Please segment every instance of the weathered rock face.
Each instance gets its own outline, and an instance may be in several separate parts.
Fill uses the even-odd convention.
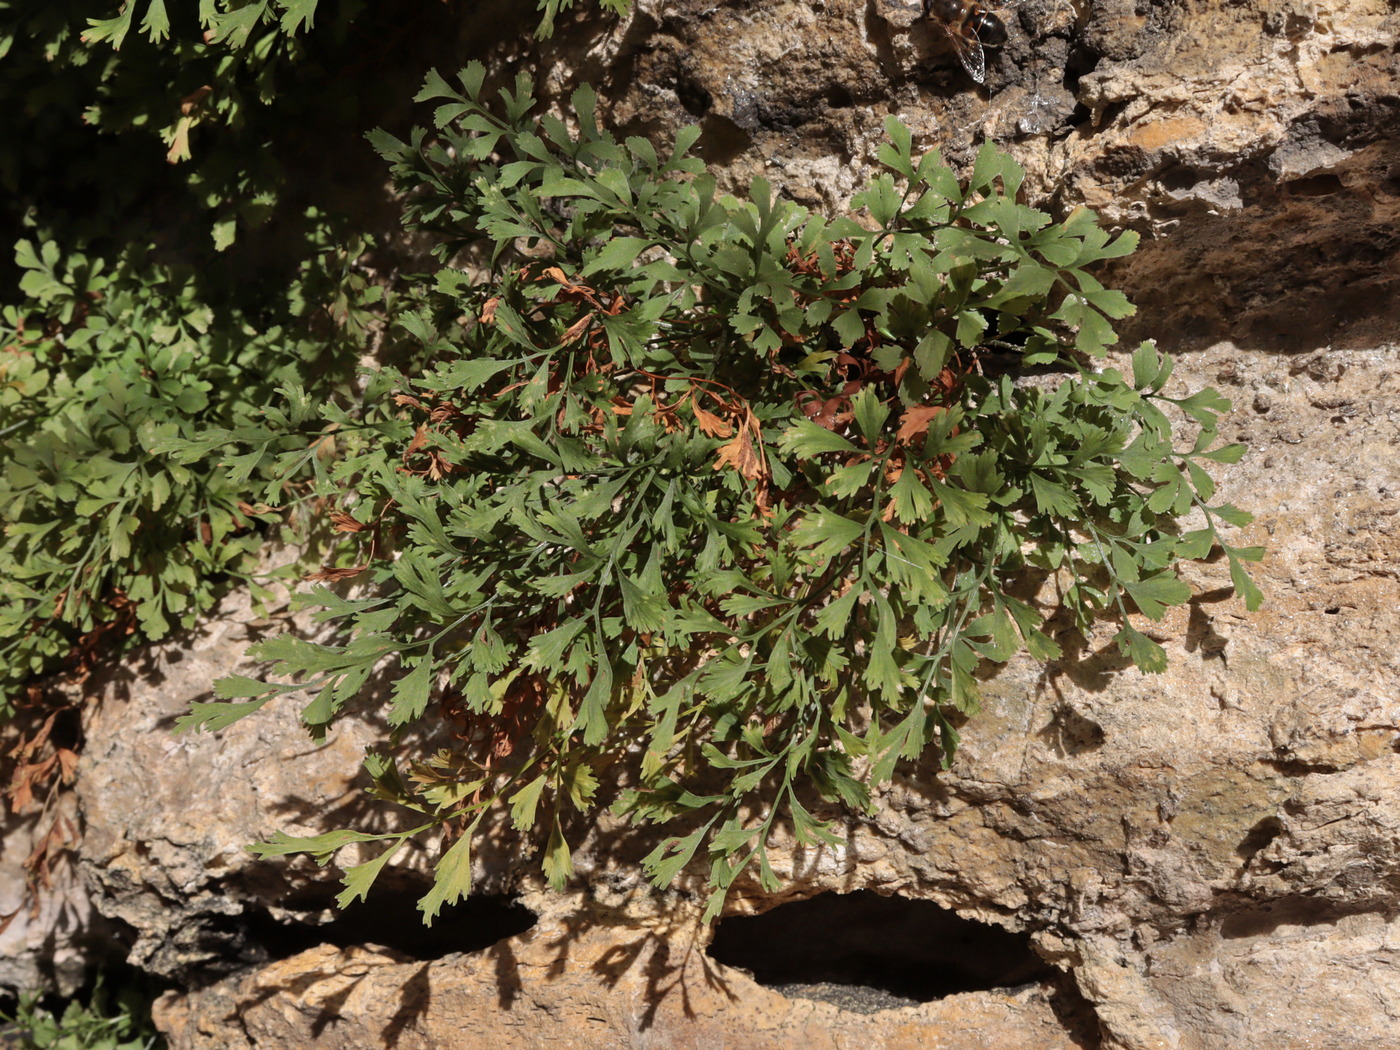
[[[216,734],[172,734],[176,717],[189,712],[191,702],[211,699],[211,682],[225,674],[256,672],[241,656],[259,633],[287,626],[258,618],[245,595],[233,595],[204,626],[143,651],[132,665],[87,683],[102,696],[89,723],[77,791],[85,827],[81,863],[96,906],[109,919],[132,931],[130,962],[163,977],[183,979],[258,959],[261,947],[247,943],[246,930],[253,918],[292,916],[313,921],[324,916],[331,894],[317,891],[327,874],[312,866],[258,863],[245,848],[276,833],[315,834],[331,813],[361,811],[353,786],[365,745],[377,737],[378,728],[353,719],[321,745],[311,741],[297,722],[295,697]]]
[[[1146,248],[1120,266],[1113,279],[1141,307],[1137,333],[1201,347],[1223,337],[1296,351],[1336,340],[1358,348],[1383,342],[1395,317],[1397,209],[1400,205],[1396,44],[1400,13],[1385,0],[1195,0],[1189,3],[1145,4],[1131,0],[1028,0],[1006,15],[1010,40],[989,53],[986,89],[978,90],[955,61],[945,34],[899,0],[727,4],[684,0],[641,4],[627,28],[566,35],[539,62],[549,87],[562,97],[580,79],[600,85],[618,125],[652,135],[697,122],[704,130],[700,150],[740,193],[760,174],[804,204],[841,208],[874,167],[886,116],[896,115],[915,131],[915,143],[965,165],[984,138],[1005,145],[1026,165],[1028,198],[1062,214],[1081,204],[1095,209],[1110,223],[1150,235]]]
[[[284,629],[313,634],[315,622],[275,609],[271,620],[254,609],[247,593],[234,593],[200,627],[143,650],[127,666],[92,676],[83,686],[98,697],[89,720],[74,799],[84,829],[79,864],[86,890],[78,899],[86,908],[90,898],[103,920],[122,933],[132,965],[171,981],[196,984],[324,939],[407,943],[417,951],[443,951],[446,944],[478,943],[482,916],[468,913],[434,932],[424,931],[412,903],[430,884],[424,852],[403,851],[383,886],[386,896],[373,907],[340,913],[332,901],[341,888],[338,870],[319,867],[303,856],[260,861],[246,847],[283,833],[310,836],[341,826],[366,831],[397,831],[411,814],[391,812],[363,796],[359,780],[365,748],[384,742],[388,732],[372,696],[321,741],[312,740],[299,720],[300,698],[290,694],[216,734],[172,731],[193,702],[210,700],[212,682],[228,674],[258,674],[245,652],[256,638]],[[482,849],[478,887],[483,894],[498,893],[521,859],[513,843]],[[383,847],[371,843],[349,848],[339,857],[345,865],[369,859]],[[507,931],[528,925],[506,919]]]
[[[604,923],[553,921],[475,955],[412,963],[375,949],[313,949],[236,981],[228,981],[193,999],[168,995],[157,1007],[157,1022],[177,1046],[237,1049],[314,1045],[332,1050],[385,1046],[422,1050],[446,1046],[530,1050],[547,1045],[565,1045],[583,1050],[649,1047],[685,1050],[736,1045],[771,1050],[800,1046],[823,1050],[870,1044],[895,1050],[959,1047],[986,1050],[1073,1050],[1086,1044],[1066,1029],[1052,996],[1039,986],[1001,993],[972,993],[868,1016],[806,999],[791,999],[755,984],[743,973],[715,963],[704,954],[694,924],[618,927]]]
[[[52,805],[29,809],[22,813],[0,812],[0,924],[0,989],[52,988],[63,994],[72,994],[83,982],[89,966],[89,941],[98,939],[90,899],[65,846],[77,838],[77,804],[72,793],[56,793]],[[27,885],[33,873],[32,857],[51,837],[54,844],[47,879],[34,878],[39,891],[31,894]]]
[[[1383,2],[1026,3],[1015,10],[1008,45],[990,56],[986,92],[968,82],[938,30],[890,0],[721,5],[647,2],[620,28],[563,30],[548,50],[529,56],[555,94],[587,78],[627,130],[658,134],[698,120],[705,154],[737,188],[759,172],[811,205],[840,206],[872,170],[885,114],[899,114],[925,144],[965,163],[982,136],[1006,143],[1027,166],[1032,199],[1059,212],[1083,202],[1148,236],[1112,278],[1139,302],[1138,326],[1180,354],[1177,390],[1213,384],[1236,404],[1222,432],[1255,450],[1243,463],[1218,471],[1223,496],[1258,514],[1240,540],[1270,548],[1258,575],[1269,604],[1247,617],[1221,563],[1187,569],[1199,598],[1151,629],[1172,656],[1167,674],[1145,677],[1120,659],[1105,627],[1049,667],[1015,662],[984,684],[985,712],[967,726],[953,770],[912,769],[880,798],[875,817],[846,822],[847,849],[786,850],[782,899],[866,889],[933,902],[1028,936],[1066,982],[972,992],[867,1016],[783,996],[706,957],[693,881],[664,896],[647,892],[635,864],[651,844],[604,821],[575,854],[579,887],[566,897],[542,893],[515,843],[502,836],[475,858],[481,888],[523,891],[540,924],[489,949],[414,960],[373,948],[318,947],[165,1000],[159,1017],[174,1047],[476,1045],[533,1046],[559,1040],[582,1046],[828,1045],[1272,1050],[1395,1046],[1400,1025],[1400,612],[1400,352],[1377,332],[1396,312],[1398,14]],[[235,664],[248,633],[231,607],[220,622],[130,672],[90,725],[79,790],[87,831],[82,866],[100,911],[133,927],[138,964],[186,980],[218,958],[234,967],[247,914],[320,921],[334,872],[255,861],[240,848],[279,829],[307,834],[371,817],[353,787],[361,750],[383,728],[366,718],[311,746],[285,703],[214,737],[168,737],[169,722]],[[733,895],[731,913],[761,912],[781,902],[750,883]]]
[[[848,825],[849,850],[788,851],[787,896],[865,888],[938,902],[967,916],[1030,932],[1042,956],[1065,970],[1093,1011],[1089,1034],[1076,1027],[1075,1004],[1045,981],[1019,991],[981,991],[868,1016],[783,997],[706,958],[697,904],[645,895],[635,872],[636,845],[619,852],[613,828],[601,828],[576,858],[588,890],[581,896],[527,895],[542,917],[537,929],[481,953],[410,962],[390,954],[316,949],[188,997],[170,996],[161,1015],[177,1046],[299,1045],[317,1032],[318,1045],[379,1045],[391,1028],[403,1046],[438,1044],[469,1017],[482,1042],[573,1037],[585,1045],[715,1046],[722,1031],[772,1032],[772,1039],[957,1047],[1088,1045],[1135,1048],[1385,1046],[1400,1022],[1400,977],[1393,956],[1400,845],[1395,814],[1400,775],[1400,626],[1395,619],[1395,565],[1400,564],[1400,361],[1393,347],[1286,358],[1223,345],[1185,357],[1183,386],[1213,381],[1239,405],[1230,428],[1258,451],[1224,476],[1225,495],[1261,512],[1250,532],[1272,550],[1260,573],[1269,605],[1245,617],[1219,565],[1193,569],[1200,598],[1157,630],[1174,657],[1168,673],[1154,678],[1125,667],[1104,633],[1046,670],[1025,660],[986,683],[987,710],[968,726],[952,773],[914,770],[883,795],[877,817]],[[299,788],[267,780],[264,815],[233,831],[248,840]],[[214,850],[206,832],[165,862],[177,873]],[[730,909],[760,912],[776,901],[751,884],[738,889]],[[87,864],[109,886],[111,861],[97,851]],[[481,866],[499,884],[513,866],[496,858]],[[210,908],[196,892],[180,903],[193,914]]]

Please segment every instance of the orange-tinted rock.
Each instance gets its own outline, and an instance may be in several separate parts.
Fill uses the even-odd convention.
[[[624,928],[590,922],[577,930],[564,923],[546,924],[480,953],[412,963],[373,949],[317,948],[185,999],[169,996],[158,1006],[157,1021],[179,1050],[234,1050],[262,1046],[357,1050],[380,1045],[415,1050],[440,1048],[526,1050],[555,1045],[587,1050],[645,1047],[693,1050],[739,1045],[756,1050],[883,1048],[891,1050],[1073,1050],[1081,1047],[1056,1012],[1053,990],[1036,985],[1013,992],[978,992],[874,1014],[851,1013],[828,1003],[785,997],[706,957],[695,925],[666,928]]]

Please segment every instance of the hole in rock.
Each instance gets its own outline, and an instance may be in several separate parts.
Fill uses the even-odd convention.
[[[536,925],[536,915],[507,896],[473,895],[460,904],[444,906],[431,927],[425,926],[416,904],[421,892],[371,892],[367,901],[360,901],[335,914],[333,921],[320,925],[278,920],[263,911],[248,913],[236,919],[247,941],[259,946],[269,958],[284,958],[324,943],[344,947],[374,944],[390,948],[417,960],[431,960],[450,954],[482,950],[506,938],[523,933]]]
[[[1073,94],[1077,95],[1081,78],[1096,69],[1100,59],[1097,53],[1084,46],[1074,46],[1070,50],[1063,67],[1063,86]]]
[[[712,94],[699,82],[687,76],[682,76],[676,81],[675,88],[678,99],[685,110],[693,117],[702,117],[709,113],[713,104]]]
[[[1247,863],[1270,844],[1282,833],[1283,827],[1282,823],[1276,816],[1270,816],[1259,821],[1251,827],[1235,851],[1236,856]]]
[[[709,954],[720,963],[749,971],[759,984],[807,997],[828,999],[846,1008],[860,1010],[863,997],[868,1011],[936,999],[955,993],[1013,987],[1055,977],[1057,972],[1034,953],[1027,934],[1014,934],[999,927],[964,918],[932,902],[882,896],[872,891],[858,891],[847,894],[828,893],[800,902],[780,906],[759,916],[725,918],[718,927]],[[855,986],[875,993],[843,1002],[846,997],[812,993],[811,986]]]
[[[732,162],[753,145],[752,137],[730,119],[718,114],[711,114],[701,121],[702,134],[697,143],[696,149],[699,156],[709,164],[724,165]]]
[[[1369,905],[1361,904],[1344,905],[1340,903],[1295,895],[1253,905],[1239,912],[1225,916],[1220,925],[1220,935],[1227,940],[1274,936],[1280,927],[1317,927],[1334,925],[1348,916],[1367,913]],[[1300,930],[1292,936],[1299,937],[1304,936]]]
[[[1337,175],[1328,173],[1318,175],[1294,179],[1285,184],[1288,195],[1295,197],[1322,197],[1338,195],[1346,191],[1346,186]]]
[[[839,83],[834,83],[828,86],[825,95],[825,100],[828,106],[833,109],[849,108],[856,103],[850,90],[845,86]]]

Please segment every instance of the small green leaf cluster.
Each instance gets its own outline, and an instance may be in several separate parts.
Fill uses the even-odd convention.
[[[5,1038],[7,1046],[37,1050],[152,1050],[165,1044],[150,1018],[151,995],[139,985],[131,984],[114,991],[99,977],[90,994],[68,1001],[59,1014],[45,1004],[45,997],[35,993],[19,994],[11,1013],[0,1008],[0,1035]]]
[[[251,57],[263,61],[274,48],[288,46],[287,41],[301,31],[310,29],[320,6],[320,0],[261,0],[238,3],[201,3],[198,17],[207,44],[237,49],[256,43]],[[137,11],[145,7],[138,32],[155,45],[170,39],[171,25],[164,0],[149,0],[145,5],[131,0],[114,17],[88,19],[89,28],[83,35],[84,42],[108,42],[118,50],[134,26]],[[573,7],[576,0],[538,0],[541,21],[536,31],[538,37],[552,36],[558,16]],[[629,0],[597,0],[604,10],[620,16],[630,9]]]
[[[17,246],[23,300],[0,311],[0,574],[0,712],[24,678],[51,670],[73,652],[90,657],[102,642],[157,639],[209,609],[233,573],[250,570],[267,525],[280,520],[270,507],[249,505],[242,497],[250,478],[266,478],[275,464],[261,452],[218,466],[224,442],[208,442],[209,435],[277,420],[291,433],[293,421],[265,408],[278,386],[296,381],[330,388],[347,369],[335,363],[357,349],[381,289],[350,269],[338,270],[362,245],[331,249],[276,295],[261,296],[254,311],[210,293],[208,275],[132,250],[114,260],[62,251],[53,240],[25,241]],[[347,310],[337,324],[328,314],[338,299]]]
[[[1134,625],[1190,598],[1173,567],[1222,547],[1249,608],[1260,600],[1242,565],[1260,551],[1229,546],[1217,527],[1249,516],[1214,499],[1208,464],[1235,462],[1245,449],[1218,442],[1219,394],[1165,395],[1172,361],[1147,343],[1131,354],[1131,373],[1100,365],[1130,304],[1090,275],[1093,264],[1132,251],[1132,234],[1111,239],[1084,210],[1060,222],[1017,201],[1023,170],[988,146],[964,183],[934,153],[915,157],[909,131],[892,119],[881,174],[853,201],[856,215],[826,218],[779,198],[758,178],[744,201],[718,193],[715,178],[687,153],[699,131],[683,130],[669,150],[600,129],[591,91],[577,91],[569,119],[539,114],[524,77],[492,107],[483,100],[484,69],[470,65],[453,85],[433,74],[418,100],[437,103],[433,129],[373,137],[406,200],[410,227],[437,234],[443,261],[477,260],[484,274],[445,264],[399,317],[429,365],[376,373],[362,440],[320,478],[352,549],[321,580],[358,576],[364,587],[346,594],[321,584],[304,597],[341,635],[326,645],[283,635],[255,649],[273,673],[218,682],[222,703],[198,704],[184,725],[220,728],[295,689],[311,695],[302,719],[323,731],[374,678],[389,680],[385,717],[396,733],[434,721],[457,745],[404,763],[393,738],[367,762],[375,793],[422,814],[418,827],[388,834],[350,829],[256,846],[263,857],[306,851],[324,863],[350,842],[387,847],[347,873],[342,904],[361,896],[403,842],[441,825],[453,832],[422,907],[426,920],[469,891],[473,834],[502,806],[558,887],[572,874],[570,841],[605,798],[619,815],[678,828],[643,863],[659,887],[704,858],[712,918],[743,871],[777,888],[767,848],[779,820],[803,843],[838,842],[821,814],[870,806],[871,790],[932,747],[951,761],[961,721],[978,711],[978,674],[1022,651],[1047,662],[1061,655],[1048,618],[1059,613],[1083,630],[1107,617],[1123,652],[1145,671],[1161,670],[1165,651]],[[1024,581],[1038,574],[1059,586],[1054,601],[1027,598]],[[1178,447],[1171,422],[1186,415],[1196,437]]]
[[[558,17],[575,6],[576,0],[538,0],[537,8],[540,13],[540,21],[534,34],[539,38],[549,38],[554,34]],[[631,7],[631,0],[597,0],[599,6],[605,11],[618,16],[625,16]]]
[[[203,235],[222,249],[233,243],[240,227],[258,226],[269,218],[279,190],[281,141],[297,130],[286,114],[302,109],[301,92],[287,76],[296,66],[302,79],[319,80],[320,64],[307,59],[304,45],[318,2],[205,3],[168,10],[163,0],[106,5],[87,0],[57,0],[53,4],[0,3],[0,81],[8,96],[24,102],[0,113],[0,128],[10,146],[0,164],[8,195],[5,213],[37,209],[50,227],[58,214],[86,240],[117,234],[126,224],[150,229],[179,218],[169,212],[198,207]],[[319,35],[333,37],[346,31],[361,4],[338,5]],[[83,209],[69,206],[76,193],[86,194]],[[60,229],[59,240],[71,244],[73,230]],[[2,213],[8,227],[16,216]],[[17,233],[3,229],[7,242]]]
[[[0,113],[7,148],[0,158],[0,236],[15,247],[0,264],[0,561],[0,715],[8,711],[19,683],[72,657],[85,661],[115,642],[157,638],[208,609],[235,570],[246,568],[273,516],[240,501],[246,485],[272,467],[260,455],[219,467],[222,445],[207,436],[259,422],[279,385],[294,382],[319,398],[351,380],[349,361],[362,350],[379,292],[359,259],[372,245],[319,202],[327,195],[288,183],[286,163],[304,136],[308,106],[354,94],[324,90],[359,4],[336,5],[312,28],[314,3],[203,4],[169,11],[159,2],[94,7],[92,0],[62,0],[43,5],[0,2],[0,85],[17,103]],[[172,459],[166,446],[198,436],[207,444]],[[344,108],[319,104],[317,126],[334,126]]]
[[[53,239],[63,251],[114,258],[155,238],[169,256],[193,262],[210,246],[220,252],[252,240],[254,252],[243,264],[264,268],[304,258],[319,227],[302,219],[309,203],[325,212],[334,198],[344,213],[373,208],[378,198],[345,171],[368,157],[359,133],[375,117],[365,116],[404,68],[415,77],[413,32],[438,35],[463,13],[431,4],[413,14],[360,1],[327,5],[315,0],[208,0],[197,5],[168,5],[165,0],[57,0],[43,4],[0,0],[0,92],[15,103],[0,110],[0,188],[0,244]],[[571,0],[541,0],[542,30]],[[5,290],[22,275],[0,258],[0,284]],[[626,0],[605,0],[603,6],[620,12]]]

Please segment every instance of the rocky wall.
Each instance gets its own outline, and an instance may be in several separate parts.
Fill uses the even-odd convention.
[[[885,115],[898,114],[922,144],[964,164],[987,137],[1009,148],[1027,168],[1030,200],[1061,215],[1081,203],[1144,235],[1143,248],[1111,274],[1140,306],[1133,330],[1178,354],[1177,389],[1214,385],[1235,403],[1222,435],[1251,445],[1248,459],[1218,471],[1222,494],[1258,516],[1240,539],[1269,547],[1258,576],[1268,604],[1246,616],[1222,563],[1187,567],[1197,598],[1152,629],[1172,659],[1165,675],[1143,676],[1119,657],[1106,625],[1046,668],[1022,659],[984,682],[985,712],[967,725],[953,770],[911,769],[879,797],[876,816],[847,822],[848,849],[786,849],[780,895],[741,885],[729,914],[760,913],[815,893],[866,890],[925,901],[1026,938],[1051,971],[1019,987],[989,987],[867,1013],[780,992],[707,955],[695,881],[655,895],[638,878],[635,861],[651,844],[603,820],[576,854],[577,884],[563,896],[542,891],[517,845],[503,835],[476,856],[485,893],[520,893],[537,925],[470,952],[467,931],[420,952],[344,919],[329,943],[335,872],[308,864],[257,862],[240,848],[279,829],[311,833],[371,812],[355,786],[361,750],[383,729],[367,716],[309,744],[286,703],[213,737],[170,737],[170,722],[270,624],[236,600],[206,627],[110,678],[88,731],[77,796],[86,834],[80,865],[95,908],[127,933],[134,963],[180,982],[157,1013],[175,1049],[271,1046],[689,1046],[1072,1047],[1272,1050],[1400,1046],[1400,362],[1396,318],[1400,15],[1386,2],[1029,0],[1006,13],[1011,39],[990,55],[984,89],[968,80],[938,28],[892,0],[735,3],[645,0],[621,24],[581,14],[546,45],[506,37],[484,49],[496,68],[536,68],[545,93],[558,99],[582,79],[597,84],[612,122],[662,139],[683,123],[702,125],[701,150],[732,189],[759,173],[812,207],[840,208],[873,169]],[[250,916],[303,932],[275,951],[248,933]],[[400,875],[405,892],[421,884],[421,856]],[[930,967],[953,948],[930,942]]]

